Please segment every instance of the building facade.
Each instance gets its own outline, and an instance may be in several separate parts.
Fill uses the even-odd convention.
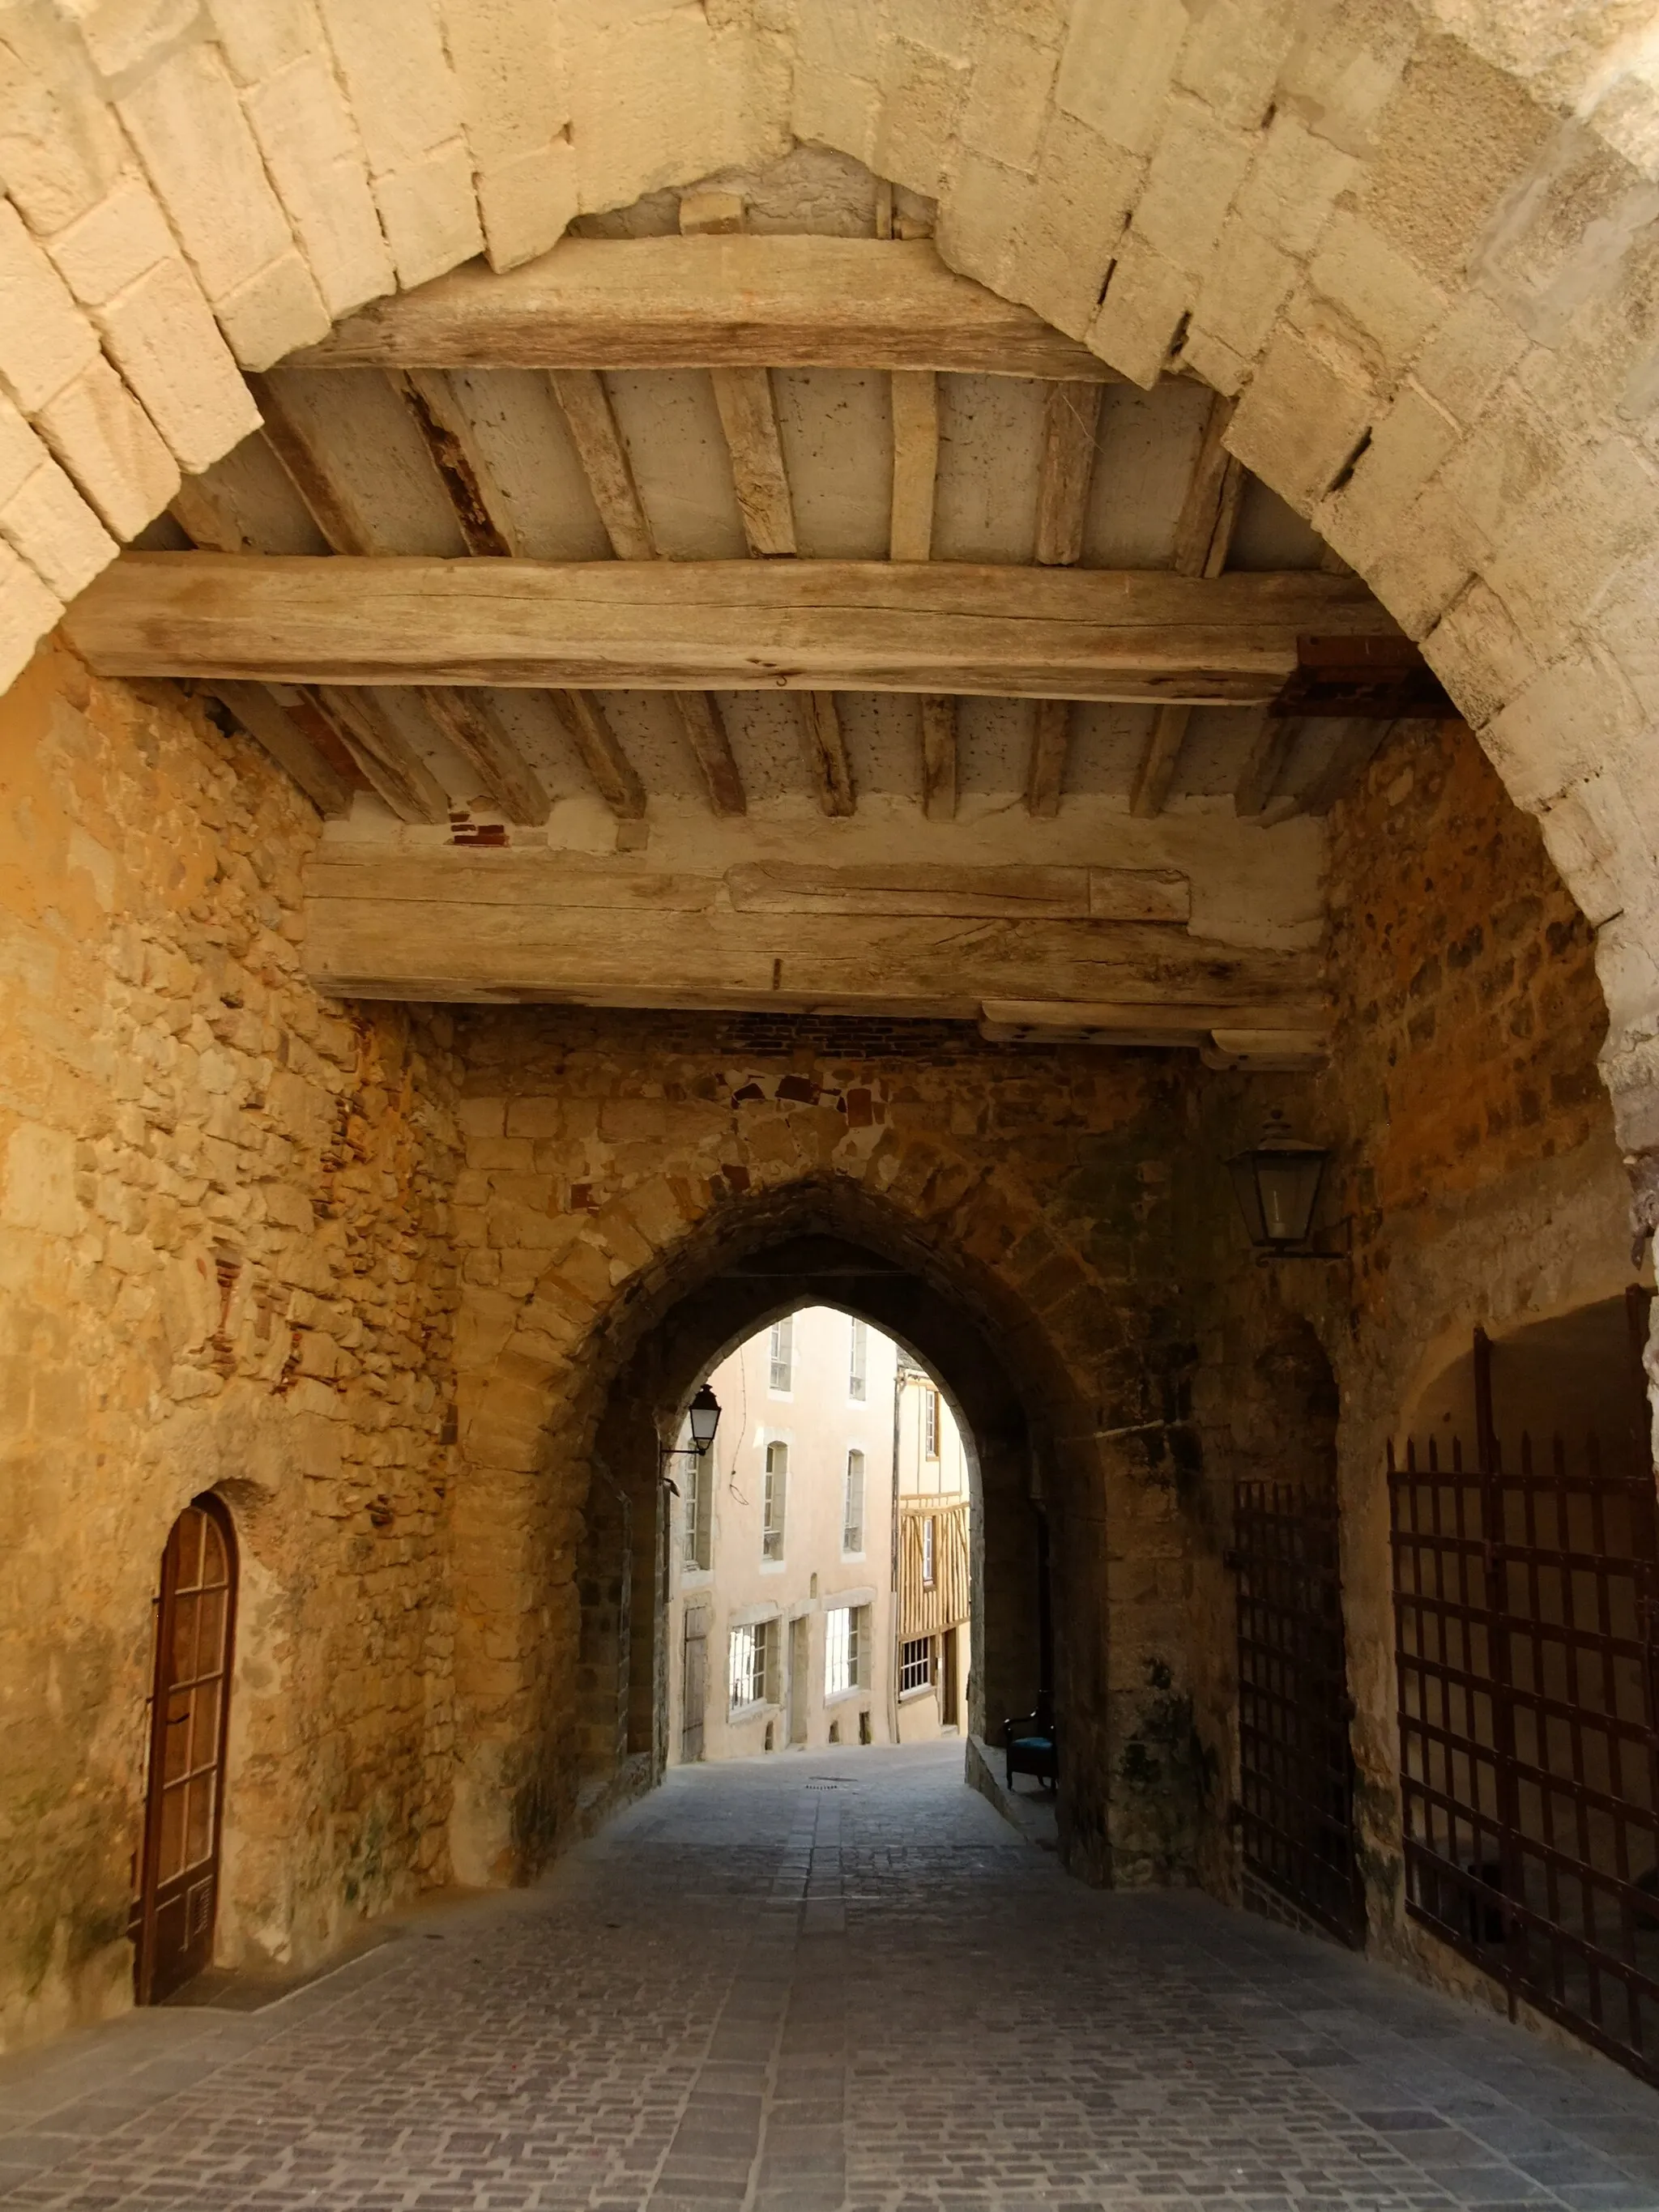
[[[834,1744],[911,1742],[961,1727],[969,1665],[968,1463],[961,1432],[939,1387],[881,1331],[834,1307],[810,1306],[769,1325],[724,1358],[708,1378],[723,1412],[714,1447],[701,1459],[685,1449],[672,1460],[669,1759],[677,1764]]]

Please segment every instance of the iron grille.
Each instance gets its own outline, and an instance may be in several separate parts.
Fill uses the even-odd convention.
[[[1242,1846],[1245,1869],[1344,1943],[1363,1944],[1366,1916],[1354,1836],[1352,1772],[1340,1572],[1337,1505],[1334,1495],[1279,1482],[1246,1481],[1236,1486],[1234,1560],[1237,1569]]]
[[[1468,1467],[1455,1444],[1443,1467],[1434,1445],[1390,1467],[1407,1911],[1444,1940],[1526,2000],[1653,2081],[1659,2081],[1659,1735],[1656,1735],[1654,1603],[1659,1591],[1653,1472],[1639,1450],[1611,1469],[1594,1437],[1575,1455],[1557,1437],[1541,1455],[1523,1437],[1510,1469],[1492,1432],[1487,1347],[1476,1338],[1477,1463]]]

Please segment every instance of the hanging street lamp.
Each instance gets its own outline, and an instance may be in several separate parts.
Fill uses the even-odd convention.
[[[1261,1254],[1294,1254],[1303,1256],[1340,1256],[1310,1253],[1310,1237],[1329,1149],[1294,1139],[1275,1121],[1255,1147],[1234,1156],[1226,1162],[1252,1245]]]

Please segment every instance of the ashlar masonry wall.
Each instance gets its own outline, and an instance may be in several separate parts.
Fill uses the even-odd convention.
[[[258,754],[174,691],[93,683],[65,653],[40,654],[0,710],[0,2029],[25,2041],[131,2002],[126,1920],[142,1820],[154,1597],[167,1530],[191,1496],[215,1487],[230,1505],[242,1553],[218,1948],[227,1960],[302,1964],[323,1954],[351,1918],[443,1877],[451,1735],[443,1499],[453,1270],[446,1253],[454,1069],[447,1018],[321,1002],[299,972],[298,869],[317,828],[308,807]]]

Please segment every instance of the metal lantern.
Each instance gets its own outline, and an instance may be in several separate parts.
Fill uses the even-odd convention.
[[[1271,1132],[1255,1148],[1241,1153],[1226,1162],[1253,1245],[1264,1249],[1293,1249],[1305,1245],[1310,1236],[1328,1150]]]
[[[720,1417],[721,1408],[708,1383],[705,1381],[691,1401],[689,1409],[689,1420],[692,1441],[691,1448],[699,1457],[704,1455],[713,1445]]]

